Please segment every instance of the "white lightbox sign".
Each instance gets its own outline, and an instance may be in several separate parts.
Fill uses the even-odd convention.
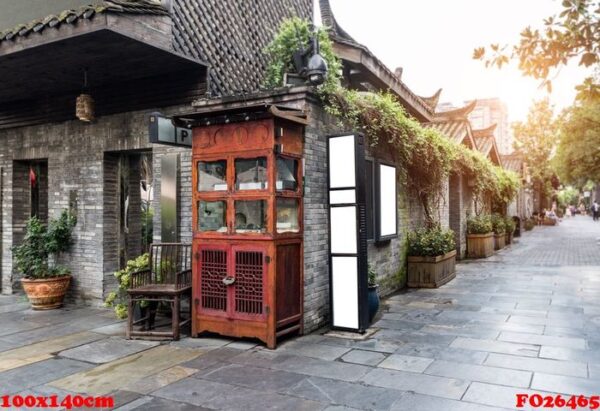
[[[392,237],[397,234],[397,197],[396,168],[383,164],[378,164],[379,180],[379,228],[379,239],[384,239]]]
[[[364,138],[357,134],[328,136],[329,196],[330,283],[331,293],[331,310],[332,328],[353,331],[364,332],[369,323],[367,300],[368,285],[367,280],[366,230],[363,226],[366,204],[365,179]]]
[[[349,135],[330,139],[329,152],[329,167],[330,180],[329,188],[350,188],[356,186],[355,175],[355,136]]]

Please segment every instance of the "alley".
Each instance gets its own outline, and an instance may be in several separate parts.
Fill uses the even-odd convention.
[[[228,409],[336,410],[361,409],[388,410],[472,410],[515,409],[517,393],[543,393],[592,396],[600,393],[600,223],[594,224],[589,217],[569,218],[557,227],[538,227],[522,236],[517,243],[486,260],[459,263],[457,278],[439,289],[406,290],[385,300],[373,336],[362,341],[318,333],[286,341],[274,352],[252,342],[216,338],[186,339],[171,343],[123,340],[123,323],[114,320],[109,310],[68,307],[64,310],[40,312],[30,310],[24,296],[0,296],[0,385],[3,395],[21,393],[65,396],[71,393],[112,396],[120,410],[155,410]]]

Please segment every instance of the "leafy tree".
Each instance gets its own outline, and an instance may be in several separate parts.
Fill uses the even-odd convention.
[[[579,102],[563,113],[560,130],[560,140],[554,162],[562,180],[580,187],[590,180],[596,182],[600,181],[600,99],[588,99]]]
[[[558,131],[557,122],[554,117],[553,107],[550,104],[548,99],[544,99],[539,101],[534,102],[531,107],[525,122],[518,122],[514,123],[513,128],[515,139],[515,148],[519,151],[524,154],[525,160],[528,166],[532,181],[539,190],[541,195],[549,195],[552,185],[555,185],[555,175],[550,163],[551,157],[556,146],[558,135]]]
[[[518,60],[519,68],[525,75],[542,80],[542,84],[550,91],[552,87],[551,78],[571,61],[578,61],[579,65],[592,68],[600,66],[600,5],[594,0],[563,0],[562,5],[562,10],[558,16],[551,16],[545,19],[543,30],[533,29],[529,26],[521,31],[519,43],[512,46],[495,44],[489,45],[492,52],[488,57],[485,47],[481,47],[474,50],[473,58],[485,61],[486,66],[496,66],[500,68],[511,60]],[[577,88],[579,98],[600,96],[600,85],[597,80],[592,77],[588,77]]]
[[[567,187],[559,191],[557,195],[558,204],[563,208],[564,208],[570,205],[577,207],[580,194],[579,190],[576,188],[571,186],[567,186]]]

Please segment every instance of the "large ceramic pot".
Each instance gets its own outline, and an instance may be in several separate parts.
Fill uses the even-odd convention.
[[[436,288],[452,280],[456,275],[455,265],[456,261],[456,249],[444,255],[431,257],[415,256],[408,256],[408,277],[407,286],[411,287]]]
[[[70,284],[71,278],[70,274],[58,277],[39,279],[21,279],[22,286],[34,310],[47,310],[59,308],[63,305],[64,298]]]
[[[377,313],[379,309],[380,301],[378,293],[378,285],[368,286],[368,298],[369,318],[370,323]]]

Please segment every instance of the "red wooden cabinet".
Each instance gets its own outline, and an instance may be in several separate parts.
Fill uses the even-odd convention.
[[[269,348],[275,348],[277,337],[293,332],[302,332],[303,311],[302,200],[302,125],[273,117],[249,122],[198,127],[194,129],[193,152],[193,222],[194,228],[193,293],[194,297],[192,333],[212,332],[235,337],[253,337],[264,341]]]

